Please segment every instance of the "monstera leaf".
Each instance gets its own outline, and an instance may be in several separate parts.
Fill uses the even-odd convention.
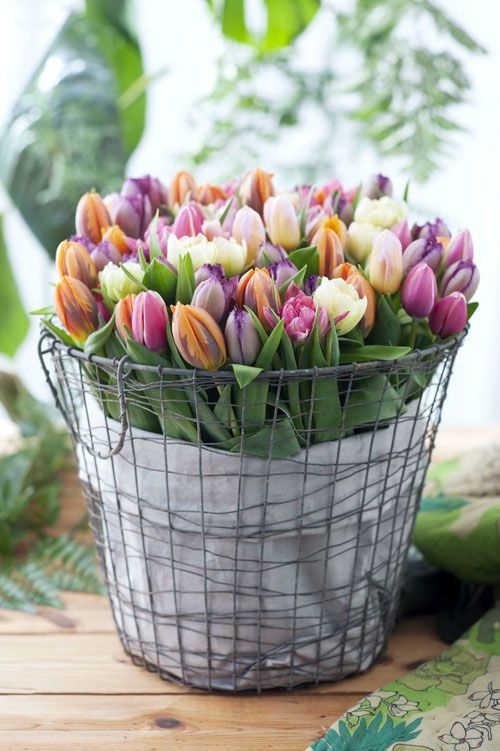
[[[139,46],[126,20],[127,3],[123,0],[89,0],[85,13],[71,14],[61,29],[17,103],[0,141],[0,176],[13,200],[34,233],[50,254],[54,255],[58,242],[74,231],[74,210],[79,197],[92,186],[101,191],[116,189],[123,177],[126,161],[141,136],[144,124],[144,94],[141,84],[143,77]]]

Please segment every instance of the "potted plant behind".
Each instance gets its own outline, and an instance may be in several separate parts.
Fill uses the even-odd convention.
[[[135,662],[190,685],[237,691],[333,680],[368,667],[380,653],[392,628],[404,562],[452,366],[475,304],[468,303],[480,281],[467,229],[453,237],[441,219],[409,228],[406,201],[393,199],[391,180],[378,174],[356,189],[346,190],[338,180],[277,194],[270,174],[256,168],[228,185],[198,185],[188,172],[177,172],[168,188],[155,178],[127,179],[118,194],[83,196],[76,209],[76,234],[58,246],[54,309],[44,312],[39,352],[47,378],[73,438],[92,524],[120,639]]]

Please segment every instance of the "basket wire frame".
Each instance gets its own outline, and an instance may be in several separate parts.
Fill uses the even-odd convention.
[[[326,368],[262,373],[254,383],[263,386],[263,405],[238,387],[231,372],[169,369],[86,355],[42,332],[38,350],[46,377],[74,442],[92,528],[119,636],[132,660],[165,678],[193,686],[234,691],[286,687],[337,679],[369,667],[383,649],[393,626],[401,581],[415,517],[453,364],[464,335],[390,362],[374,362]],[[300,452],[291,457],[279,452],[280,430],[292,388],[300,388]],[[342,411],[336,440],[324,441],[317,423],[317,409],[330,409],[322,384],[336,382]],[[237,439],[231,451],[221,450],[217,434],[207,423],[207,404],[211,410],[224,390],[231,397],[224,413]],[[188,402],[196,438],[190,442],[167,434],[171,410],[178,414],[173,392]],[[259,456],[249,454],[245,437],[257,429],[249,410],[261,406],[266,422],[265,445]],[[366,384],[379,384],[372,401]],[[150,417],[158,432],[143,429]]]

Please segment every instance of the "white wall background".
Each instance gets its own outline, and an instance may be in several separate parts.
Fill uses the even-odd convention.
[[[469,131],[461,137],[455,155],[428,184],[412,187],[411,200],[427,209],[432,217],[437,213],[446,219],[454,230],[468,226],[472,233],[482,277],[479,293],[480,308],[473,321],[468,339],[458,359],[443,418],[449,425],[486,424],[500,420],[500,231],[500,52],[497,33],[500,26],[500,7],[489,0],[477,0],[473,3],[457,3],[452,0],[441,0],[441,5],[488,48],[490,55],[470,60],[468,70],[474,86],[469,101],[457,115]],[[195,101],[209,91],[215,75],[214,61],[224,45],[212,28],[202,0],[160,3],[155,0],[141,0],[139,26],[146,70],[152,73],[167,66],[167,72],[149,91],[147,131],[129,166],[130,174],[152,173],[165,178],[182,165],[176,163],[175,157],[193,145],[193,135],[186,123]],[[79,5],[78,0],[19,0],[15,2],[0,1],[0,68],[3,72],[0,94],[0,123],[5,118],[44,51],[71,8]],[[5,195],[0,195],[0,208],[6,215],[6,235],[12,261],[26,307],[32,309],[47,304],[50,296],[49,281],[53,273],[44,253]],[[35,355],[37,327],[35,323],[14,364],[40,395],[44,390]],[[339,177],[355,180],[374,169],[394,175],[394,165],[377,162],[363,150],[361,158],[342,165]]]

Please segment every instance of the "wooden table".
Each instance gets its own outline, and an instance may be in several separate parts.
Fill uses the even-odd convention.
[[[162,681],[155,675],[133,665],[123,651],[115,632],[109,607],[104,597],[81,594],[65,594],[66,610],[40,609],[38,616],[0,610],[0,750],[10,751],[163,751],[167,749],[215,751],[237,747],[239,751],[300,751],[321,735],[338,716],[365,695],[441,652],[446,647],[435,635],[432,618],[414,618],[401,623],[392,637],[387,652],[372,669],[365,674],[336,683],[291,692],[267,692],[262,695],[211,695]],[[484,442],[485,432],[441,432],[438,456],[448,457],[467,444]],[[79,492],[73,481],[66,484],[62,526],[67,528],[81,511]],[[491,435],[500,438],[500,432],[497,428]]]

